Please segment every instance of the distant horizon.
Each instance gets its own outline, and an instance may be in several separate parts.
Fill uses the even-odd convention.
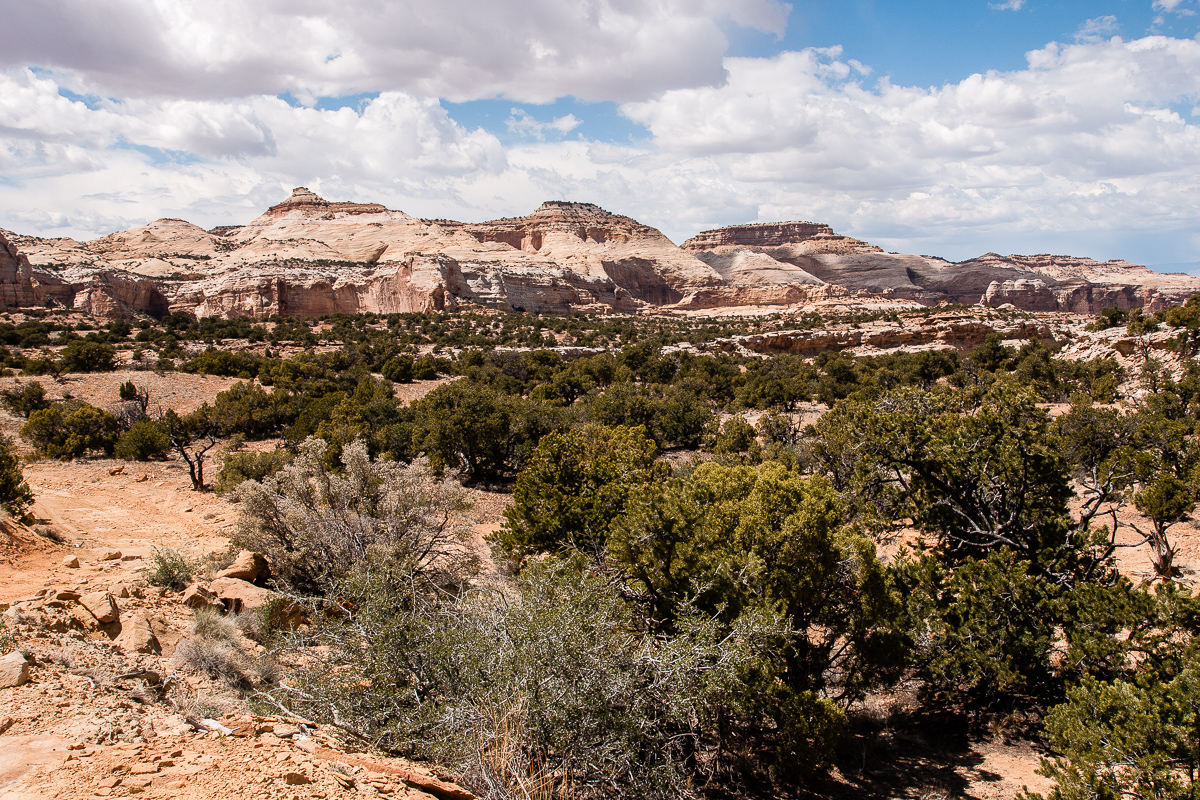
[[[619,210],[588,200],[573,200],[560,197],[541,201],[524,214],[508,217],[485,218],[476,220],[426,217],[370,200],[348,200],[326,196],[305,186],[296,186],[280,199],[265,206],[255,215],[240,223],[227,222],[206,226],[182,217],[156,217],[140,224],[106,231],[79,241],[84,242],[159,221],[177,219],[210,232],[217,229],[243,227],[268,210],[285,202],[299,189],[306,189],[324,201],[331,203],[353,203],[383,205],[387,211],[402,213],[414,218],[431,221],[445,221],[475,224],[527,217],[548,203],[557,203],[594,206],[614,215],[630,218],[641,224],[649,224]],[[1006,257],[1027,257],[1043,255],[1092,259],[1101,263],[1112,260],[1126,261],[1162,274],[1178,273],[1200,277],[1200,261],[1172,262],[1152,264],[1141,264],[1127,257],[1098,258],[1086,252],[1031,251],[1027,252],[1007,251],[992,247],[963,258],[954,259],[934,253],[908,252],[884,249],[891,252],[941,259],[951,263],[962,263],[993,253]],[[754,222],[736,222],[714,228],[699,230],[683,238],[678,239],[660,230],[678,248],[689,239],[706,232],[731,227],[780,224],[815,224],[830,227],[836,234],[851,236],[821,220],[801,219],[780,219]],[[10,228],[0,223],[0,228],[15,234],[47,239],[76,237],[44,236]],[[861,239],[868,244],[883,247],[870,239]]]

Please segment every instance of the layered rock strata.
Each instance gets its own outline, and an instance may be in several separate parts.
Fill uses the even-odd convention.
[[[958,264],[927,256],[895,254],[810,221],[743,225],[703,232],[678,247],[656,229],[586,203],[550,201],[527,216],[474,224],[422,219],[372,203],[331,202],[302,187],[249,223],[205,230],[183,220],[165,219],[86,242],[0,234],[0,306],[64,306],[110,317],[157,316],[176,310],[229,317],[316,316],[334,313],[439,311],[466,305],[534,312],[631,312],[654,307],[705,312],[744,306],[796,306],[834,299],[879,296],[929,305],[943,302],[1009,304],[1028,310],[1067,310],[1091,314],[1106,306],[1159,308],[1200,291],[1200,281],[1184,276],[1163,276],[1132,264],[1053,256],[985,256]]]

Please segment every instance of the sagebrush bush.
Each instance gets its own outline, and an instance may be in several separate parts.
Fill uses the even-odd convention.
[[[304,715],[338,720],[378,744],[452,767],[481,796],[527,798],[531,786],[539,786],[538,796],[627,796],[674,798],[692,796],[694,788],[723,767],[718,720],[734,718],[747,686],[741,676],[755,670],[764,644],[784,631],[770,615],[745,615],[730,633],[710,618],[682,612],[676,635],[667,638],[648,634],[609,582],[593,574],[583,558],[570,562],[546,561],[527,568],[512,590],[480,589],[453,596],[413,593],[409,574],[382,564],[364,565],[337,588],[351,611],[342,621],[325,614],[311,632],[293,640],[296,646],[325,645],[305,650],[298,693],[288,694]]]
[[[311,437],[302,444],[294,461],[263,481],[242,483],[235,495],[241,502],[239,525],[232,539],[235,546],[265,554],[276,577],[304,591],[317,591],[375,551],[406,565],[414,574],[431,575],[466,569],[477,560],[467,546],[468,531],[459,524],[456,516],[470,507],[465,490],[455,484],[437,481],[423,461],[407,465],[384,459],[371,461],[365,441],[357,440],[343,449],[341,474],[330,471],[325,462],[326,442]]]

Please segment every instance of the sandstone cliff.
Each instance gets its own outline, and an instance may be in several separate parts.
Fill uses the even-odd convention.
[[[1110,306],[1157,309],[1181,302],[1200,290],[1200,279],[1182,275],[1164,275],[1124,261],[1098,262],[1092,259],[1052,255],[1002,256],[992,253],[956,264],[936,257],[888,253],[868,243],[835,234],[828,226],[807,222],[735,226],[702,233],[680,245],[733,280],[766,283],[775,279],[791,284],[815,281],[853,291],[882,295],[930,305],[945,301],[966,304],[1011,305],[1028,311],[1067,311],[1090,314]],[[733,266],[740,263],[755,266],[739,271]]]
[[[164,219],[87,242],[0,235],[0,305],[48,305],[79,309],[111,317],[186,311],[202,316],[315,316],[333,313],[432,311],[468,305],[535,312],[629,312],[658,306],[699,312],[743,306],[796,306],[838,298],[883,297],[928,305],[943,302],[1009,304],[1028,310],[1066,310],[1092,314],[1107,305],[1161,307],[1200,291],[1200,279],[1160,275],[1132,264],[1053,256],[985,256],[958,264],[926,256],[894,254],[811,221],[742,225],[707,231],[678,246],[654,228],[587,203],[550,201],[527,216],[475,223],[422,219],[372,203],[331,202],[302,187],[246,225],[204,229],[179,219]]]

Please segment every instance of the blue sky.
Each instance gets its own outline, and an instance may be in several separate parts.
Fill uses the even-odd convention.
[[[967,258],[985,252],[1061,252],[1155,264],[1200,262],[1200,41],[1200,0],[841,2],[757,0],[521,0],[353,0],[296,14],[288,7],[245,0],[183,0],[165,5],[148,0],[0,0],[10,43],[0,54],[0,226],[25,233],[87,238],[169,215],[209,225],[245,222],[301,184],[332,198],[382,202],[420,216],[477,220],[527,213],[547,198],[588,200],[659,227],[677,242],[711,226],[780,219],[813,219],[894,250]]]

